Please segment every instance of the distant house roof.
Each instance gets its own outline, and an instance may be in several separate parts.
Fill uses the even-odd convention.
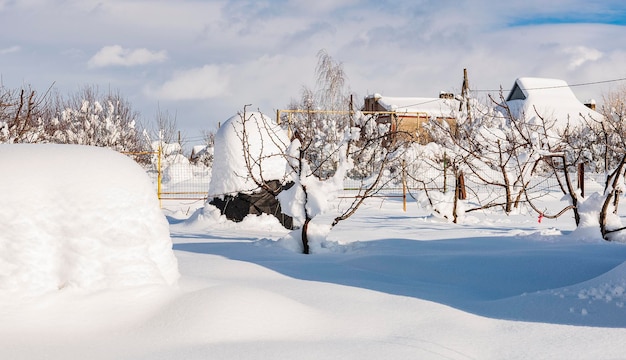
[[[540,124],[542,118],[546,121],[553,121],[557,130],[563,130],[568,124],[575,125],[583,121],[582,117],[587,119],[592,118],[596,120],[600,120],[602,115],[581,103],[576,97],[566,82],[558,79],[523,77],[517,79],[506,99],[506,103],[511,111],[512,115],[518,119],[523,119],[529,123]]]
[[[459,109],[459,101],[453,98],[441,98],[413,97],[397,97],[383,96],[379,94],[374,94],[366,97],[366,101],[369,99],[375,101],[387,111],[392,111],[397,113],[401,113],[405,112],[410,113],[414,113],[418,112],[427,114],[431,117],[442,118],[452,118]]]

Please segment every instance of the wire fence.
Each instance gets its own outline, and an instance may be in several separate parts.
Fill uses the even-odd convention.
[[[194,164],[183,158],[173,158],[164,156],[160,149],[153,152],[125,153],[143,166],[152,182],[158,197],[159,201],[178,200],[207,201],[211,176],[211,168],[200,164]],[[439,164],[427,166],[422,165],[416,166],[409,166],[405,169],[405,173],[389,173],[387,179],[379,188],[374,196],[385,198],[399,198],[410,199],[426,192],[437,192],[445,194],[454,194],[456,183],[456,179],[452,171]],[[504,189],[500,186],[489,184],[475,176],[465,174],[464,179],[467,196],[466,201],[478,204],[483,204],[503,196]],[[564,179],[559,180],[555,173],[532,177],[525,187],[533,199],[540,202],[542,197],[562,193],[561,188]],[[344,182],[344,189],[339,197],[354,197],[359,196],[363,189],[371,185],[371,181],[367,179],[354,179],[346,178]],[[603,182],[604,174],[585,174],[584,181],[584,187],[592,191],[598,190]],[[502,174],[495,170],[485,169],[481,177],[495,179],[501,178]],[[571,178],[576,180],[576,174],[572,174]],[[574,186],[580,187],[581,183]]]
[[[157,151],[149,152],[125,152],[126,155],[132,158],[140,164],[144,168],[154,187],[160,201],[167,200],[206,200],[208,192],[211,175],[211,169],[201,164],[194,164],[190,162],[183,155],[173,156],[164,156],[164,153],[160,147]]]

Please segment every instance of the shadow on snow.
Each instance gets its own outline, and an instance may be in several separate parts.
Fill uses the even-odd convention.
[[[535,241],[527,237],[476,238],[430,241],[420,241],[404,239],[387,239],[346,245],[346,252],[308,255],[297,254],[271,244],[268,240],[252,242],[202,242],[175,244],[174,250],[216,255],[257,264],[294,278],[363,288],[395,295],[407,296],[436,302],[479,315],[500,319],[607,327],[626,327],[626,311],[619,299],[591,301],[580,296],[581,292],[598,285],[596,279],[626,261],[626,246],[607,243],[591,244]]]

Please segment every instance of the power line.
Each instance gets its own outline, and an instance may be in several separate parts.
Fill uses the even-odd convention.
[[[433,98],[435,99],[428,100],[423,102],[412,104],[401,106],[397,106],[397,108],[407,108],[411,107],[416,106],[427,104],[433,102],[437,102],[443,99],[439,98]]]
[[[572,84],[549,86],[544,87],[524,88],[524,90],[536,90],[551,89],[573,87],[587,86],[615,82],[626,81],[626,78],[618,78],[616,79],[605,80],[589,82]],[[407,108],[415,106],[423,105],[428,103],[440,101],[440,98],[436,98],[418,103],[407,105],[402,106],[398,106],[398,108]],[[499,89],[495,90],[469,90],[475,92],[496,92],[503,91],[503,89]]]
[[[543,87],[528,88],[524,88],[524,90],[535,90],[552,89],[559,88],[574,87],[594,85],[615,82],[626,81],[626,78],[619,78],[615,79],[590,82],[565,85],[559,85]],[[498,92],[504,89],[490,90],[486,89],[484,90],[470,90],[476,92]]]

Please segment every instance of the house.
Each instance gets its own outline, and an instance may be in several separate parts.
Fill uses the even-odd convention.
[[[578,100],[566,82],[562,80],[545,78],[522,77],[516,80],[505,101],[506,106],[502,106],[498,109],[506,115],[506,108],[509,109],[513,118],[522,120],[526,123],[540,125],[544,124],[553,130],[561,132],[569,126],[575,126],[589,120],[601,121],[604,116],[594,110],[596,104],[591,100],[587,106]]]
[[[397,136],[404,138],[409,137],[414,141],[424,144],[431,142],[431,138],[425,130],[423,126],[431,119],[437,120],[441,122],[445,121],[451,128],[455,128],[456,124],[456,115],[459,111],[460,103],[451,93],[442,92],[439,97],[435,98],[417,97],[391,97],[375,94],[365,97],[363,111],[367,113],[378,113],[377,121],[380,123],[390,124],[390,131]]]

